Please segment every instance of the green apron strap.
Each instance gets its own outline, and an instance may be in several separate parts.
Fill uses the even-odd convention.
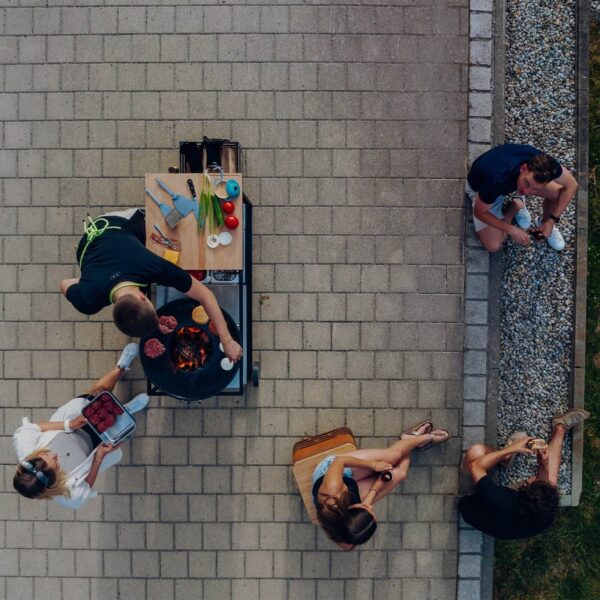
[[[99,237],[109,229],[118,230],[122,228],[118,226],[111,226],[105,217],[99,217],[93,220],[88,214],[89,224],[84,219],[84,233],[87,237],[86,243],[82,251],[79,261],[79,266],[81,270],[85,253],[92,242]]]

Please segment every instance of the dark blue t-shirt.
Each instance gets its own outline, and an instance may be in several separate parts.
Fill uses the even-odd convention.
[[[94,314],[110,304],[110,292],[118,283],[129,281],[146,286],[153,283],[174,288],[186,294],[192,286],[192,279],[190,274],[168,261],[156,255],[145,247],[127,220],[120,217],[111,216],[107,218],[110,225],[121,229],[108,229],[88,246],[83,257],[79,283],[70,285],[66,292],[66,297],[79,312],[90,315]],[[85,234],[79,243],[77,254],[78,263],[86,243]]]
[[[482,201],[487,204],[492,204],[498,196],[504,196],[514,192],[517,188],[517,181],[521,165],[543,152],[530,145],[506,144],[495,147],[478,157],[472,166],[467,176],[468,182],[472,189],[477,192]]]
[[[516,539],[528,537],[539,534],[549,528],[552,523],[541,523],[534,521],[524,522],[518,517],[519,499],[519,491],[507,487],[497,485],[490,476],[486,475],[477,482],[474,494],[462,497],[458,504],[458,509],[466,522],[477,529],[495,538],[502,539]]]

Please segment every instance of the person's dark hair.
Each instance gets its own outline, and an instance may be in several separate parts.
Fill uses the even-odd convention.
[[[352,502],[350,493],[347,489],[340,497],[332,502],[320,503],[316,506],[319,522],[326,534],[335,542],[356,545],[363,544],[371,538],[377,527],[377,521],[370,512],[363,508],[359,507],[350,508]]]
[[[527,168],[531,171],[536,182],[542,184],[547,183],[556,179],[562,174],[562,167],[558,161],[548,154],[543,153],[535,156],[526,163]]]
[[[159,322],[158,317],[154,308],[149,302],[145,302],[131,294],[126,294],[118,299],[115,303],[113,310],[113,319],[118,329],[127,335],[133,337],[142,337],[150,334],[157,329]]]
[[[525,484],[518,490],[519,495],[517,515],[522,522],[533,524],[546,528],[552,524],[558,515],[559,505],[559,493],[557,487],[545,481],[535,481],[529,484]]]
[[[57,473],[54,469],[49,468],[44,458],[38,455],[48,450],[44,448],[29,456],[24,460],[32,464],[34,470],[43,473],[44,477],[44,482],[32,471],[19,464],[13,479],[13,486],[16,491],[23,496],[30,499],[45,499],[61,495],[61,496],[70,497],[70,493],[66,483],[66,477],[62,470]]]

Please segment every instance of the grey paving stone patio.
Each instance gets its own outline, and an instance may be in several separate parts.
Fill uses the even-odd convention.
[[[3,488],[0,493],[0,597],[19,599],[205,598],[358,598],[453,599],[456,594],[458,528],[455,507],[463,393],[463,201],[461,190],[467,156],[469,17],[467,0],[400,0],[390,3],[229,3],[109,4],[4,0],[0,9],[0,56],[1,209],[0,321]],[[41,420],[110,368],[126,340],[114,327],[108,310],[90,319],[77,313],[57,292],[60,278],[75,276],[74,251],[85,215],[143,203],[143,173],[159,172],[178,162],[177,142],[205,136],[237,139],[245,149],[245,190],[255,206],[255,356],[261,360],[261,385],[240,399],[215,399],[188,408],[169,398],[154,399],[121,463],[97,483],[100,496],[75,513],[48,503],[26,501],[11,490],[14,465],[11,436],[23,416]],[[451,442],[417,458],[405,485],[376,508],[381,522],[376,538],[359,551],[342,554],[307,520],[289,468],[292,445],[299,438],[345,424],[353,429],[363,447],[378,447],[394,439],[403,428],[427,416],[453,432]],[[123,398],[146,387],[138,364],[118,392]],[[479,311],[475,294],[468,310]]]

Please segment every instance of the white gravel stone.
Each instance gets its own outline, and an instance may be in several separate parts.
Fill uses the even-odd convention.
[[[501,446],[514,430],[523,430],[536,437],[550,438],[552,416],[568,408],[573,326],[573,282],[575,258],[575,200],[563,214],[559,227],[566,241],[566,249],[558,254],[542,240],[525,249],[508,240],[503,257],[502,312],[500,327],[500,374],[498,408],[498,435]],[[576,146],[575,41],[575,0],[513,0],[506,5],[506,142],[529,143],[551,154],[573,172]],[[500,474],[503,483],[520,481],[532,475],[536,467],[535,458],[519,455],[509,470]],[[559,487],[562,493],[570,493],[571,439],[567,435],[559,477]],[[535,198],[527,204],[534,219],[541,214],[541,201]]]

